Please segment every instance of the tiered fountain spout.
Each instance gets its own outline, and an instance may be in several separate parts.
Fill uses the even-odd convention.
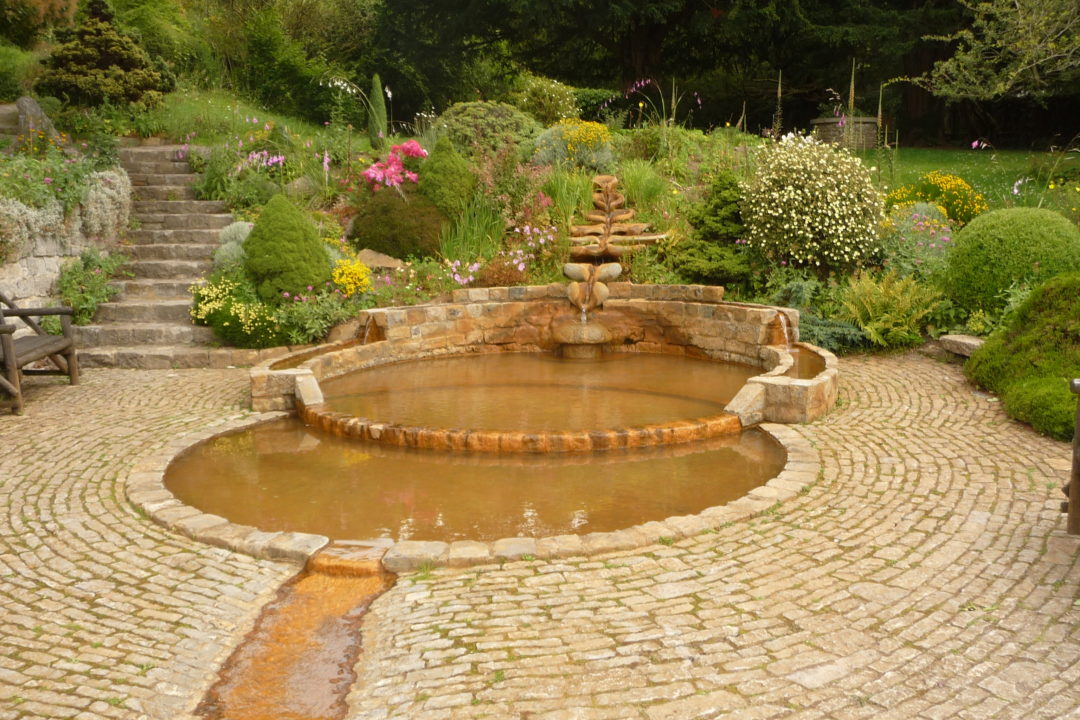
[[[664,234],[644,235],[649,226],[644,223],[629,223],[636,211],[625,207],[626,199],[617,189],[618,179],[610,175],[594,176],[593,210],[585,216],[590,224],[573,226],[570,230],[572,246],[570,252],[572,262],[564,265],[563,273],[571,282],[567,289],[568,300],[580,311],[580,322],[565,322],[552,329],[563,358],[594,359],[601,355],[603,345],[611,342],[611,332],[604,324],[588,316],[590,312],[602,306],[610,293],[605,283],[618,279],[622,271],[619,258],[636,250],[644,244],[657,241]]]

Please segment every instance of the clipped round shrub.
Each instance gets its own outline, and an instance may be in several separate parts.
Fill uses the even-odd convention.
[[[423,166],[419,176],[418,189],[421,194],[430,200],[447,216],[455,216],[461,213],[472,197],[477,184],[477,179],[466,160],[456,149],[447,136],[441,136]]]
[[[969,310],[998,310],[1005,305],[1004,291],[1014,284],[1036,284],[1061,273],[1080,269],[1080,230],[1065,217],[1051,210],[1036,208],[1009,208],[990,212],[979,216],[954,235],[953,244],[946,257],[943,285],[947,295],[960,306]]]
[[[1076,400],[1067,387],[1069,379],[1080,377],[1080,272],[1060,275],[1037,287],[997,331],[993,333],[965,364],[965,372],[975,383],[1002,396],[1009,414],[1062,441],[1071,439],[1075,422]]]
[[[477,101],[453,104],[437,120],[436,125],[451,141],[458,150],[471,157],[494,154],[509,145],[517,147],[535,138],[542,128],[535,120],[511,105],[497,102]]]
[[[447,218],[431,200],[415,191],[411,186],[400,186],[403,193],[387,190],[374,193],[359,206],[347,233],[348,242],[357,250],[368,249],[383,253],[400,259],[430,257],[438,253],[441,229]]]
[[[899,187],[889,194],[886,199],[887,207],[918,202],[930,203],[941,207],[950,219],[961,225],[968,223],[976,216],[988,210],[988,205],[984,197],[973,189],[971,185],[958,176],[938,171],[931,171],[920,178],[916,183]]]
[[[162,93],[169,91],[168,83],[156,69],[148,54],[130,37],[117,28],[111,11],[103,0],[92,0],[87,6],[87,17],[74,31],[70,39],[52,52],[45,63],[45,69],[38,79],[35,89],[38,94],[62,98],[73,104],[94,107],[106,103],[139,103],[146,107],[153,107],[160,103]]]
[[[512,101],[517,108],[530,115],[546,126],[568,118],[578,118],[579,112],[574,88],[568,86],[553,79],[528,73],[522,76],[519,90],[513,94]]]
[[[613,166],[615,158],[610,131],[605,125],[596,122],[573,119],[566,119],[545,130],[536,140],[533,156],[533,162],[539,165],[567,165],[595,172],[606,172]]]
[[[259,298],[268,303],[279,303],[286,293],[293,295],[307,291],[308,287],[321,285],[329,279],[330,269],[325,248],[313,223],[283,195],[276,195],[269,201],[243,244],[245,256],[245,268],[252,278]]]
[[[810,137],[787,135],[778,142],[762,146],[757,159],[758,169],[744,190],[743,219],[747,227],[747,241],[769,259],[812,268],[819,273],[858,267],[878,250],[879,228],[883,218],[883,200],[873,184],[868,169],[851,153],[834,145],[823,144]]]

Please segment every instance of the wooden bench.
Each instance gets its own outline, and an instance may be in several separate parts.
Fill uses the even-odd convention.
[[[0,397],[0,407],[11,407],[14,413],[19,414],[23,410],[22,375],[36,375],[40,374],[67,375],[71,384],[79,383],[79,372],[71,321],[73,313],[72,308],[20,308],[0,291],[0,362],[4,368],[0,378],[0,390],[11,396],[11,400]],[[46,333],[35,319],[51,315],[59,316],[63,335],[57,336]],[[4,321],[9,318],[20,318],[34,333],[15,337],[16,325]],[[30,368],[25,366],[47,358],[54,367]]]

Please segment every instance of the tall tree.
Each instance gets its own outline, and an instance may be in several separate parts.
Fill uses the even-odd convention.
[[[1031,98],[1041,102],[1056,94],[1076,94],[1080,76],[1080,7],[1075,0],[959,0],[973,15],[972,25],[953,34],[935,38],[956,43],[956,53],[950,58],[938,63],[922,81],[933,93],[951,100],[996,100],[1008,98]]]

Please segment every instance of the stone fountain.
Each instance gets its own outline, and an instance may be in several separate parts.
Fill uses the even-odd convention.
[[[567,297],[580,312],[580,323],[575,319],[556,323],[552,329],[554,339],[559,344],[561,357],[575,359],[596,359],[601,355],[603,346],[613,339],[608,327],[596,319],[590,319],[589,313],[601,307],[610,294],[606,283],[616,280],[623,271],[618,259],[662,238],[664,234],[644,234],[650,227],[645,223],[631,223],[636,211],[625,207],[627,198],[617,190],[618,179],[610,174],[593,177],[593,210],[586,215],[589,224],[572,226],[571,231],[571,262],[564,265],[563,273],[571,282],[567,289]]]

